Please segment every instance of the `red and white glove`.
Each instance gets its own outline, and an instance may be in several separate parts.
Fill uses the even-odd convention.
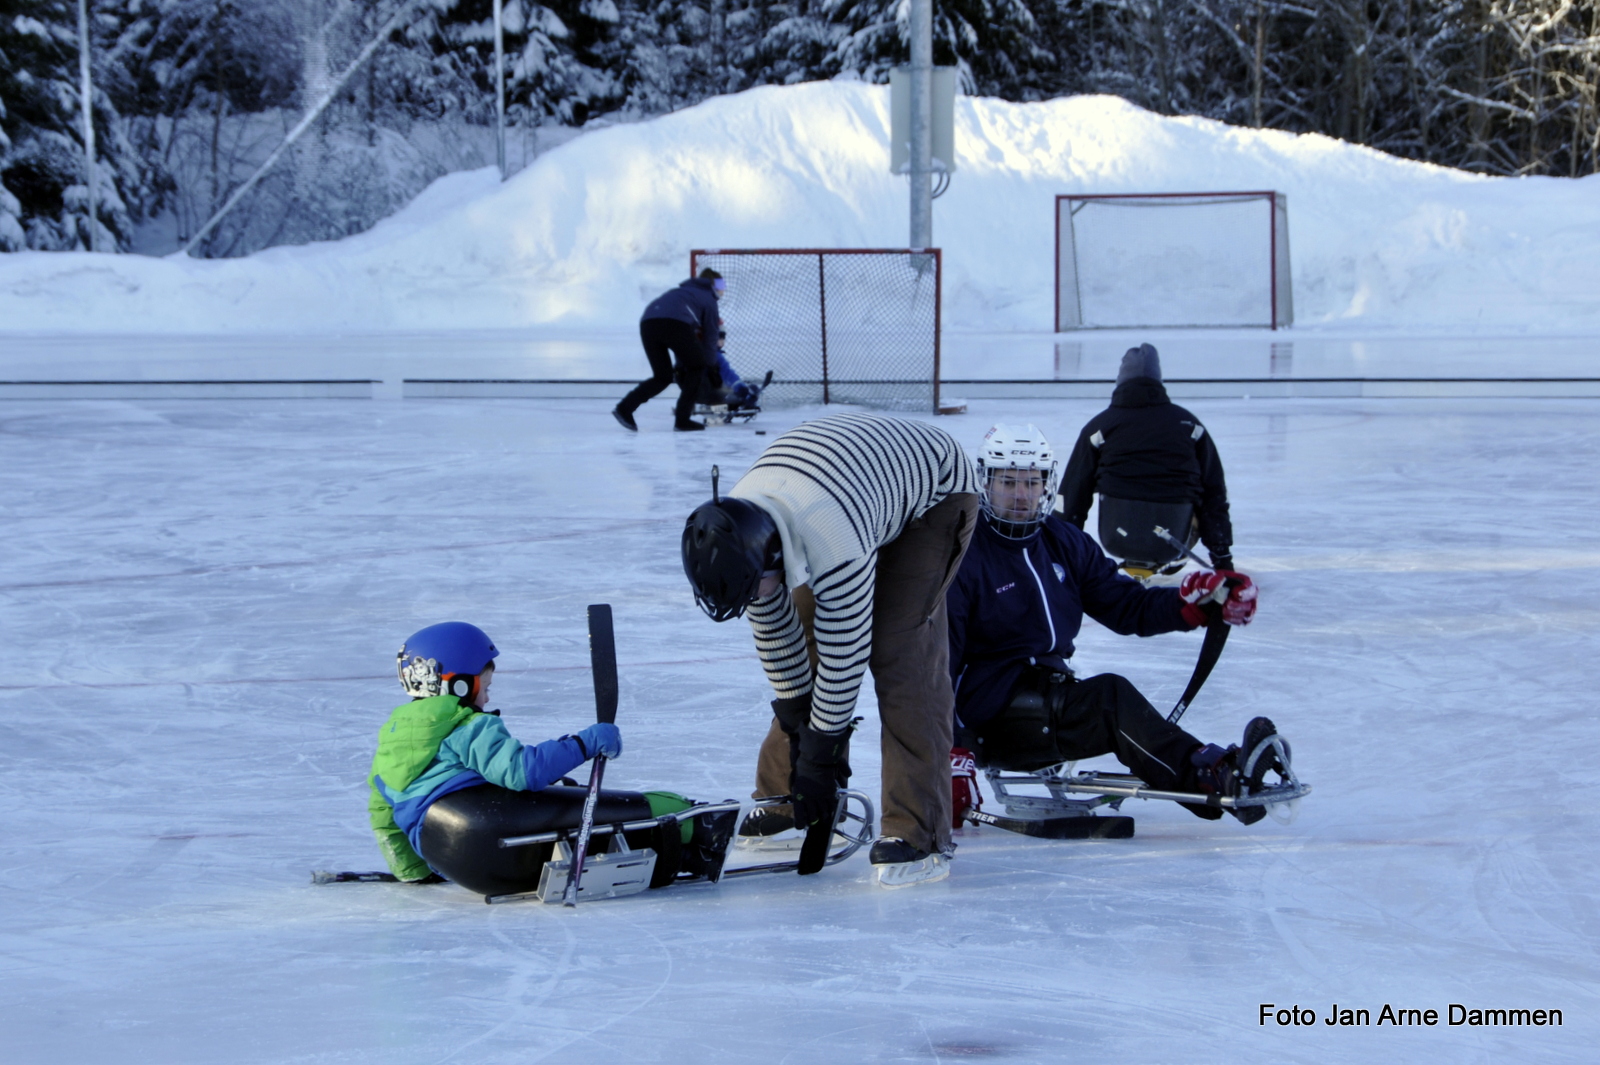
[[[952,784],[952,828],[960,828],[963,824],[963,816],[966,809],[981,809],[982,797],[977,784],[977,769],[974,756],[969,749],[957,747],[951,749],[950,761]]]
[[[1209,603],[1220,603],[1223,622],[1232,625],[1247,625],[1254,616],[1258,591],[1252,580],[1245,574],[1228,570],[1200,570],[1186,574],[1178,589],[1183,602],[1182,617],[1192,627],[1201,627],[1207,623],[1207,615],[1203,607]]]

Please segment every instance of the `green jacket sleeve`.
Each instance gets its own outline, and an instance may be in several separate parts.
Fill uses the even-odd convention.
[[[370,790],[368,807],[370,822],[391,872],[400,879],[407,881],[419,880],[429,875],[432,871],[425,861],[413,850],[404,834],[395,823],[391,807],[374,785]]]

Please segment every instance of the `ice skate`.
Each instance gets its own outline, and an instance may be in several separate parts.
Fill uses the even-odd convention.
[[[870,860],[874,867],[879,885],[890,888],[903,887],[918,883],[933,882],[947,878],[950,873],[949,858],[941,853],[932,853],[918,849],[898,837],[884,837],[873,844],[870,853]]]
[[[805,838],[796,828],[792,814],[787,806],[773,807],[757,806],[748,813],[739,826],[736,845],[740,850],[757,851],[773,851],[798,850]]]
[[[1282,823],[1291,822],[1298,807],[1299,785],[1292,771],[1290,744],[1279,735],[1273,722],[1265,717],[1256,717],[1247,724],[1239,752],[1239,796],[1243,799],[1267,799],[1260,804],[1236,807],[1233,811],[1236,817],[1248,824],[1259,820],[1267,812]],[[1281,801],[1272,801],[1272,796],[1285,795]],[[1275,774],[1275,780],[1267,780],[1268,773]]]

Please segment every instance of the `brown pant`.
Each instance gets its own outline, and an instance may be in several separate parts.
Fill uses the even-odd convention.
[[[877,562],[870,666],[880,709],[882,762],[881,835],[898,837],[925,851],[949,850],[951,828],[949,754],[952,743],[953,704],[945,598],[972,535],[977,508],[976,494],[954,494],[909,525],[900,536],[880,549]],[[786,794],[790,789],[789,742],[774,718],[759,753],[755,796]],[[809,587],[794,590],[795,604],[806,638],[814,671],[817,662],[813,632],[815,605]]]

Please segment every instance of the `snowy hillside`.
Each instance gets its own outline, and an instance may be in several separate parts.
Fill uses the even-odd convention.
[[[205,261],[34,252],[0,256],[0,331],[265,332],[433,330],[537,327],[544,331],[628,330],[647,298],[685,274],[691,247],[903,246],[907,229],[906,182],[887,173],[888,89],[838,82],[754,89],[651,121],[593,132],[552,152],[502,186],[487,169],[443,178],[396,216],[359,236],[335,243],[271,250],[243,260]],[[945,325],[977,332],[1049,331],[1053,321],[1053,197],[1059,193],[1274,189],[1288,193],[1297,321],[1300,326],[1372,329],[1559,331],[1600,328],[1593,279],[1600,271],[1600,179],[1491,179],[1399,160],[1323,137],[1245,130],[1195,118],[1164,118],[1111,97],[1081,97],[1024,105],[971,97],[957,101],[958,174],[935,208],[935,241],[946,250]]]

